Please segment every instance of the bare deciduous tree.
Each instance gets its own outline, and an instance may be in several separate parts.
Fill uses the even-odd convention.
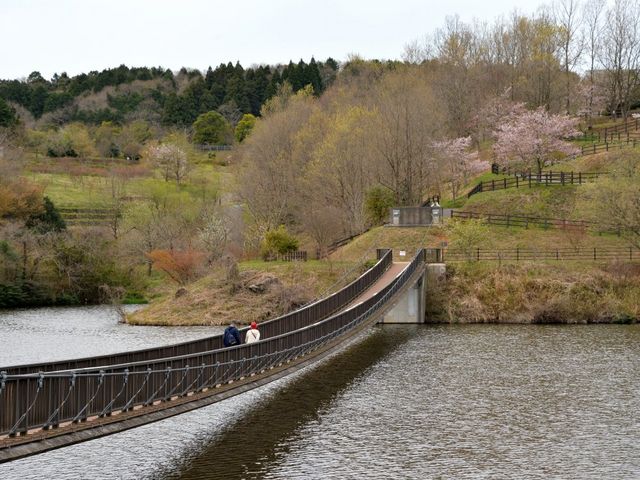
[[[607,86],[609,93],[609,104],[611,112],[615,116],[619,111],[623,117],[626,117],[630,108],[632,92],[640,83],[638,72],[640,65],[640,3],[636,0],[629,1],[615,0],[613,4],[606,12],[605,25],[602,36],[602,45],[600,49],[600,62],[606,72]]]
[[[329,128],[314,150],[306,172],[307,186],[307,194],[317,190],[313,196],[315,199],[322,198],[324,204],[341,213],[340,217],[344,222],[344,230],[350,234],[362,232],[366,226],[365,200],[366,192],[371,185],[373,176],[369,166],[371,156],[371,122],[374,117],[373,113],[361,107],[351,107],[334,115],[331,119]]]
[[[374,138],[377,154],[377,181],[393,191],[397,205],[414,205],[419,204],[427,190],[434,187],[431,176],[435,166],[433,161],[432,148],[432,139],[440,137],[443,129],[440,105],[426,82],[420,80],[418,72],[388,74],[379,84],[375,93],[375,102],[378,112],[376,130]]]
[[[229,221],[220,213],[212,209],[204,209],[201,214],[201,221],[198,230],[198,237],[208,255],[208,260],[210,264],[215,260],[221,258],[229,241],[230,233]]]
[[[313,100],[306,93],[299,93],[280,104],[276,98],[272,99],[266,116],[258,122],[251,136],[243,143],[242,152],[243,163],[239,181],[241,197],[245,202],[252,219],[256,238],[260,238],[270,229],[287,222],[288,216],[295,212],[298,198],[299,182],[304,166],[304,160],[298,153],[297,135],[310,117],[313,107]]]
[[[585,46],[588,57],[589,79],[589,93],[587,107],[590,122],[594,112],[594,94],[596,89],[595,70],[596,63],[601,43],[602,23],[602,15],[605,5],[605,0],[588,0],[583,6],[583,27],[584,31],[583,36],[585,40]]]
[[[582,19],[580,15],[580,5],[579,0],[558,0],[553,7],[555,21],[559,28],[560,45],[561,53],[561,62],[565,77],[565,113],[569,114],[571,110],[571,99],[572,71],[579,61],[584,49],[584,40],[581,29]]]

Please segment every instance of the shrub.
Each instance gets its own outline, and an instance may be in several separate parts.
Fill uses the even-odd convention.
[[[236,126],[235,131],[235,137],[238,142],[241,142],[250,134],[254,127],[256,122],[256,117],[251,114],[244,114],[241,119]]]
[[[381,186],[377,186],[370,189],[366,194],[365,207],[368,218],[374,224],[382,224],[388,217],[390,208],[394,207],[394,196],[392,191],[387,188]]]
[[[261,252],[264,259],[278,255],[282,255],[297,250],[299,245],[298,239],[288,232],[284,225],[281,225],[276,229],[269,230],[265,235],[262,245]]]
[[[225,118],[219,113],[215,111],[211,111],[200,115],[193,124],[194,135],[193,133],[193,142],[197,144],[223,144],[229,142],[230,138],[232,134],[231,127]]]
[[[188,249],[183,251],[173,250],[154,250],[146,255],[153,263],[153,268],[163,271],[173,280],[180,285],[184,285],[195,278],[199,268],[203,266],[205,255],[203,252]]]
[[[55,207],[53,203],[46,195],[43,200],[43,211],[31,214],[27,220],[25,226],[42,234],[49,232],[58,232],[66,230],[66,224],[59,212]]]
[[[486,245],[491,233],[485,222],[481,220],[456,220],[449,221],[447,227],[451,239],[450,246],[451,249],[471,255],[476,248],[481,248]]]

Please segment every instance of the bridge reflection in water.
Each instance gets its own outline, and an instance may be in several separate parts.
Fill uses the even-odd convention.
[[[3,368],[0,377],[0,462],[18,458],[131,428],[207,405],[259,386],[288,374],[328,354],[346,340],[377,321],[414,285],[422,280],[427,259],[425,250],[419,250],[412,261],[399,267],[393,264],[391,250],[379,250],[377,264],[355,281],[333,295],[301,309],[263,324],[261,329],[266,340],[257,343],[221,349],[221,336],[165,347],[99,357],[44,364]]]
[[[323,412],[371,366],[377,364],[415,335],[415,328],[386,326],[384,330],[375,330],[362,341],[352,346],[348,350],[321,364],[276,391],[265,401],[258,402],[256,406],[244,412],[241,420],[229,426],[197,450],[191,452],[173,469],[153,472],[159,478],[168,479],[197,480],[223,478],[255,478],[269,471],[280,462],[286,446],[303,426],[320,420]]]

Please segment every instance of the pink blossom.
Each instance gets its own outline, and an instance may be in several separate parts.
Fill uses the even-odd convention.
[[[496,130],[496,142],[494,146],[494,152],[498,160],[505,164],[513,164],[528,168],[536,167],[539,172],[554,159],[554,154],[561,153],[567,155],[578,153],[578,148],[571,144],[566,139],[583,135],[576,127],[578,119],[563,115],[556,115],[550,114],[541,106],[536,110],[524,112],[520,114],[510,116]]]
[[[461,138],[451,139],[434,142],[433,145],[440,166],[440,170],[443,174],[443,180],[449,184],[451,188],[453,198],[456,198],[460,188],[470,180],[470,178],[489,169],[489,163],[479,159],[477,151],[469,151],[472,142],[470,137],[459,137]]]

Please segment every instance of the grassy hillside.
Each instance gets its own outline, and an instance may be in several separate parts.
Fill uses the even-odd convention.
[[[159,191],[170,194],[182,192],[195,199],[215,199],[224,191],[225,169],[211,162],[205,154],[199,154],[191,167],[188,180],[181,185],[176,185],[174,181],[166,182],[155,168],[147,163],[130,163],[108,159],[98,159],[93,162],[70,159],[60,159],[30,162],[26,174],[27,178],[43,187],[45,193],[57,206],[72,207],[101,207],[108,206],[114,202],[114,198],[123,198],[127,200],[147,199]]]
[[[183,295],[176,295],[177,286],[165,284],[157,288],[157,297],[149,307],[129,315],[128,322],[134,324],[159,325],[220,325],[234,321],[245,324],[255,321],[259,322],[285,313],[327,293],[327,290],[335,290],[357,277],[364,269],[364,265],[349,261],[324,262],[316,261],[287,263],[277,262],[248,261],[238,264],[240,276],[236,284],[229,280],[223,267],[217,267],[207,276],[187,286]],[[264,292],[257,291],[251,286],[265,284]]]
[[[286,264],[255,262],[241,262],[242,287],[232,295],[221,271],[217,271],[187,287],[188,295],[174,299],[173,290],[165,290],[150,307],[133,315],[130,322],[153,324],[221,324],[234,319],[243,321],[260,320],[279,314],[321,293],[341,275],[337,272],[348,270],[365,259],[374,257],[376,248],[394,248],[394,259],[401,260],[400,251],[405,251],[407,260],[420,248],[459,247],[476,228],[480,233],[475,246],[496,251],[512,249],[532,250],[628,248],[629,242],[623,237],[595,232],[536,228],[511,228],[457,221],[438,226],[406,228],[384,226],[373,228],[333,253],[328,261],[313,261],[303,264]],[[640,316],[640,266],[622,262],[562,261],[548,260],[517,262],[449,262],[445,286],[430,293],[429,320],[440,322],[556,322],[571,323],[594,322],[632,322]],[[581,219],[589,216],[593,207],[585,193],[596,186],[542,186],[482,193],[447,204],[466,211]],[[611,160],[606,154],[575,159],[557,168],[566,171],[607,171]],[[280,284],[274,290],[258,295],[247,289],[252,280],[266,276],[278,277]],[[478,181],[501,177],[486,173],[470,182],[469,189]],[[296,300],[282,302],[282,296]]]
[[[536,323],[635,322],[640,316],[640,265],[623,261],[548,261],[501,262],[449,262],[445,286],[431,293],[428,319],[435,322],[495,322]],[[396,255],[401,248],[411,254],[419,247],[439,247],[445,242],[454,249],[465,234],[465,229],[481,228],[481,237],[476,240],[477,246],[491,250],[524,249],[533,250],[630,248],[629,240],[612,234],[599,234],[593,231],[529,228],[509,228],[489,225],[467,226],[453,223],[438,227],[412,228],[378,227],[359,237],[334,254],[335,259],[354,259],[374,245],[392,247]],[[597,183],[589,186],[542,186],[486,192],[454,200],[445,198],[444,205],[465,211],[504,214],[591,220],[596,207],[590,199],[589,193],[598,188]],[[583,157],[552,167],[557,171],[575,171],[606,172],[612,167],[610,155],[602,154]],[[486,173],[472,180],[464,191],[468,191],[478,182],[505,177]]]

